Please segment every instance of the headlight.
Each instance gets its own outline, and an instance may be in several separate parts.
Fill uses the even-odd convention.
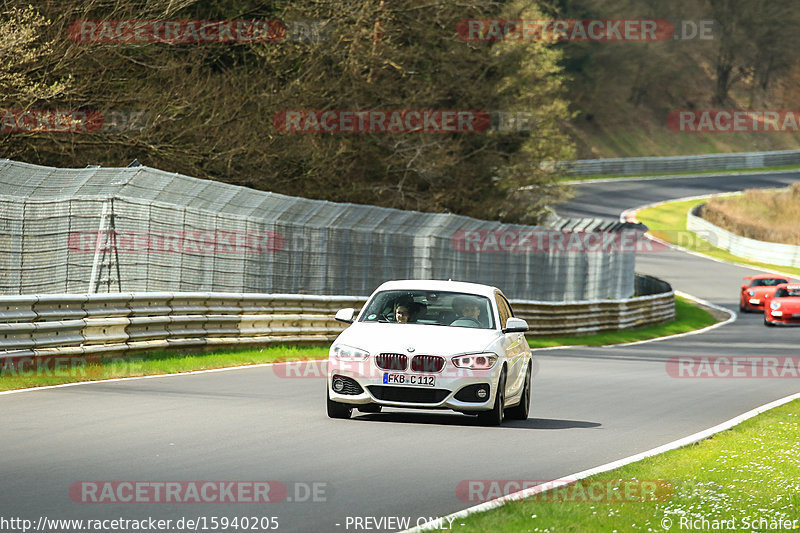
[[[457,368],[476,369],[491,369],[499,357],[493,353],[482,353],[480,354],[461,355],[450,358],[452,362]]]
[[[369,352],[357,348],[345,345],[333,345],[330,350],[329,355],[341,361],[365,361],[369,356]]]
[[[749,296],[755,296],[755,292],[753,290],[749,290],[748,293]]]
[[[780,302],[773,302],[770,304],[770,308],[774,310],[780,308]]]

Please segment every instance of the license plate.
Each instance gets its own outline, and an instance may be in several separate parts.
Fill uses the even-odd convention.
[[[389,372],[383,374],[383,384],[390,384],[404,385],[417,386],[422,386],[435,387],[435,376],[425,375],[414,375],[398,373],[387,373]]]

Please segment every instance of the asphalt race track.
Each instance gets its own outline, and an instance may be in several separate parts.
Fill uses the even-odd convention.
[[[551,480],[656,447],[712,426],[765,403],[800,391],[799,380],[754,378],[696,379],[670,377],[666,362],[674,356],[796,356],[800,329],[763,327],[760,315],[748,314],[733,323],[704,334],[618,348],[582,348],[537,352],[531,418],[523,422],[507,422],[500,428],[480,428],[471,417],[445,412],[408,412],[393,410],[379,414],[359,415],[348,421],[327,419],[324,403],[325,388],[318,363],[308,365],[308,376],[288,377],[272,366],[187,375],[90,384],[0,396],[3,427],[0,436],[0,516],[37,520],[44,515],[49,519],[170,519],[207,517],[278,517],[279,531],[325,532],[367,530],[355,527],[355,517],[406,517],[413,527],[418,519],[449,514],[479,502],[459,500],[455,489],[464,480]],[[82,481],[209,481],[279,481],[289,490],[286,501],[266,504],[230,503],[79,503],[70,498],[69,486]],[[563,215],[616,217],[624,209],[659,200],[757,186],[774,186],[795,181],[800,173],[735,177],[605,182],[580,186],[578,198],[558,211]],[[637,270],[669,280],[676,288],[736,311],[739,282],[751,270],[711,261],[669,250],[640,257]],[[317,502],[309,501],[308,487],[317,487]],[[377,522],[359,522],[375,531]]]

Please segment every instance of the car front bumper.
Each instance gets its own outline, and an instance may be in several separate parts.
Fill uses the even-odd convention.
[[[472,371],[457,368],[448,360],[441,372],[420,372],[379,369],[371,359],[363,363],[344,363],[330,359],[328,366],[327,384],[330,400],[355,405],[376,404],[388,407],[432,409],[449,409],[461,412],[476,412],[490,410],[494,403],[498,379],[502,366],[499,360],[490,370]],[[433,376],[435,380],[434,386],[389,384],[383,380],[386,373],[410,376]],[[333,376],[341,376],[352,379],[361,388],[361,392],[356,394],[342,394],[333,389]],[[488,393],[484,400],[464,401],[455,397],[463,389],[475,385],[486,385]]]

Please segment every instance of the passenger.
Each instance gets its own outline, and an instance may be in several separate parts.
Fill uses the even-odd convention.
[[[453,308],[459,317],[455,320],[470,319],[480,323],[480,307],[476,301],[472,299],[464,297],[458,297],[454,299]]]

